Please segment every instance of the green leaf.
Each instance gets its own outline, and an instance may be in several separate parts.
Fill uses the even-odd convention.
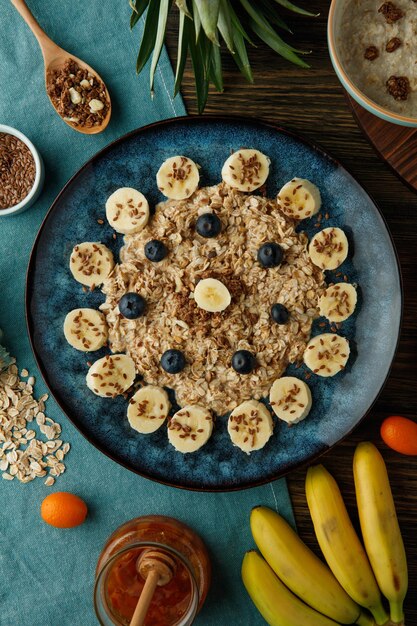
[[[132,29],[137,23],[149,4],[149,0],[130,0],[129,4],[132,9],[132,14],[130,20],[130,28]]]
[[[198,112],[201,114],[204,110],[205,106],[207,102],[208,94],[209,79],[206,73],[207,60],[205,52],[205,42],[207,39],[205,35],[201,34],[199,46],[198,46],[192,37],[189,41],[189,46],[195,79],[197,102]]]
[[[255,45],[251,40],[248,34],[243,27],[240,20],[234,10],[229,0],[225,0],[228,2],[228,9],[230,14],[233,27],[234,31],[237,30],[251,45]]]
[[[214,44],[212,44],[211,57],[211,63],[210,67],[209,72],[210,77],[218,92],[224,92],[223,82],[222,69],[220,48]]]
[[[194,4],[197,8],[201,23],[208,39],[217,45],[219,45],[217,34],[217,27],[220,4],[220,0],[195,0]]]
[[[185,66],[188,49],[188,43],[189,33],[191,29],[191,22],[181,11],[179,21],[178,46],[176,71],[174,89],[174,97],[177,95],[180,89]]]
[[[234,53],[233,29],[230,11],[229,10],[229,4],[227,0],[220,0],[220,5],[218,21],[218,27],[221,34],[228,48],[233,55]]]
[[[157,34],[159,9],[160,7],[160,0],[150,0],[140,47],[137,60],[136,69],[137,73],[140,73],[148,60],[154,48]]]
[[[195,41],[198,42],[201,30],[201,21],[196,3],[196,0],[192,0],[193,12],[193,17],[195,29]]]
[[[309,68],[310,66],[297,56],[293,48],[287,44],[273,31],[273,36],[270,32],[259,26],[259,24],[253,20],[251,22],[251,26],[253,30],[258,36],[264,42],[271,48],[283,57],[297,65],[304,68]]]
[[[273,4],[274,0],[260,0],[263,8],[262,9],[264,16],[269,22],[271,24],[273,24],[286,31],[292,34],[294,33],[292,31],[283,19],[277,14],[276,8]]]
[[[175,2],[177,6],[181,13],[185,14],[188,17],[192,19],[192,16],[188,8],[187,4],[187,0],[175,0]]]
[[[150,87],[151,93],[153,93],[154,79],[155,72],[160,56],[164,42],[167,20],[168,14],[172,4],[172,0],[160,0],[160,5],[156,38],[152,57],[152,61],[150,71]]]
[[[299,14],[309,16],[316,17],[320,14],[318,13],[312,13],[304,9],[298,7],[288,0],[276,0],[274,1],[289,10]]]
[[[248,57],[245,43],[245,39],[239,30],[235,29],[233,35],[234,42],[235,46],[235,54],[233,57],[239,69],[249,83],[253,83],[254,81],[253,76]]]

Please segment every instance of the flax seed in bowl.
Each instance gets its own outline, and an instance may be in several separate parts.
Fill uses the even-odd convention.
[[[41,191],[44,179],[44,167],[40,156],[35,147],[29,139],[19,131],[13,128],[0,124],[0,217],[22,212],[35,202]]]

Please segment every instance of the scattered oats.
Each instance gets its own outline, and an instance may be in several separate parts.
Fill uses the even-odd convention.
[[[45,402],[48,398],[48,394],[44,394],[38,401],[32,395],[35,378],[32,376],[25,382],[19,378],[17,366],[13,363],[4,371],[0,373],[0,469],[4,480],[12,480],[16,477],[21,483],[27,483],[37,478],[44,478],[47,474],[47,468],[51,468],[50,472],[57,476],[63,473],[66,468],[62,461],[65,455],[70,450],[70,445],[58,438],[61,432],[61,425],[45,415]],[[27,424],[33,422],[35,419],[41,433],[45,434],[47,441],[37,439],[37,433],[35,429],[28,430]],[[50,475],[44,483],[48,486],[52,486],[56,480]],[[22,369],[21,376],[26,377],[30,374],[26,369]]]

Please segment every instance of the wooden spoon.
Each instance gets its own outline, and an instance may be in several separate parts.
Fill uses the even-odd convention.
[[[170,582],[175,573],[176,567],[176,563],[168,554],[156,550],[148,549],[141,554],[137,561],[137,570],[143,579],[146,581],[130,623],[130,626],[143,626],[154,592],[157,586],[164,586]]]
[[[104,82],[95,70],[82,60],[67,52],[52,41],[41,28],[29,10],[24,0],[11,0],[12,3],[23,18],[37,39],[43,55],[45,70],[45,85],[47,81],[48,72],[49,73],[62,67],[69,58],[73,59],[81,69],[85,69],[97,78],[105,86],[108,105],[108,110],[106,116],[98,126],[87,127],[83,126],[76,126],[67,121],[57,112],[63,120],[73,129],[85,134],[96,134],[102,132],[107,126],[110,120],[111,114],[111,102],[109,94]],[[53,102],[48,94],[50,100],[53,107],[57,110]]]

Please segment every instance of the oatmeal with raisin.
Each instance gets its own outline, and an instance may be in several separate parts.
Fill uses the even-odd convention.
[[[404,116],[417,117],[417,3],[412,0],[397,0],[384,2],[380,0],[346,0],[342,20],[341,31],[343,35],[337,43],[341,59],[346,71],[357,87],[372,100],[381,106]]]

